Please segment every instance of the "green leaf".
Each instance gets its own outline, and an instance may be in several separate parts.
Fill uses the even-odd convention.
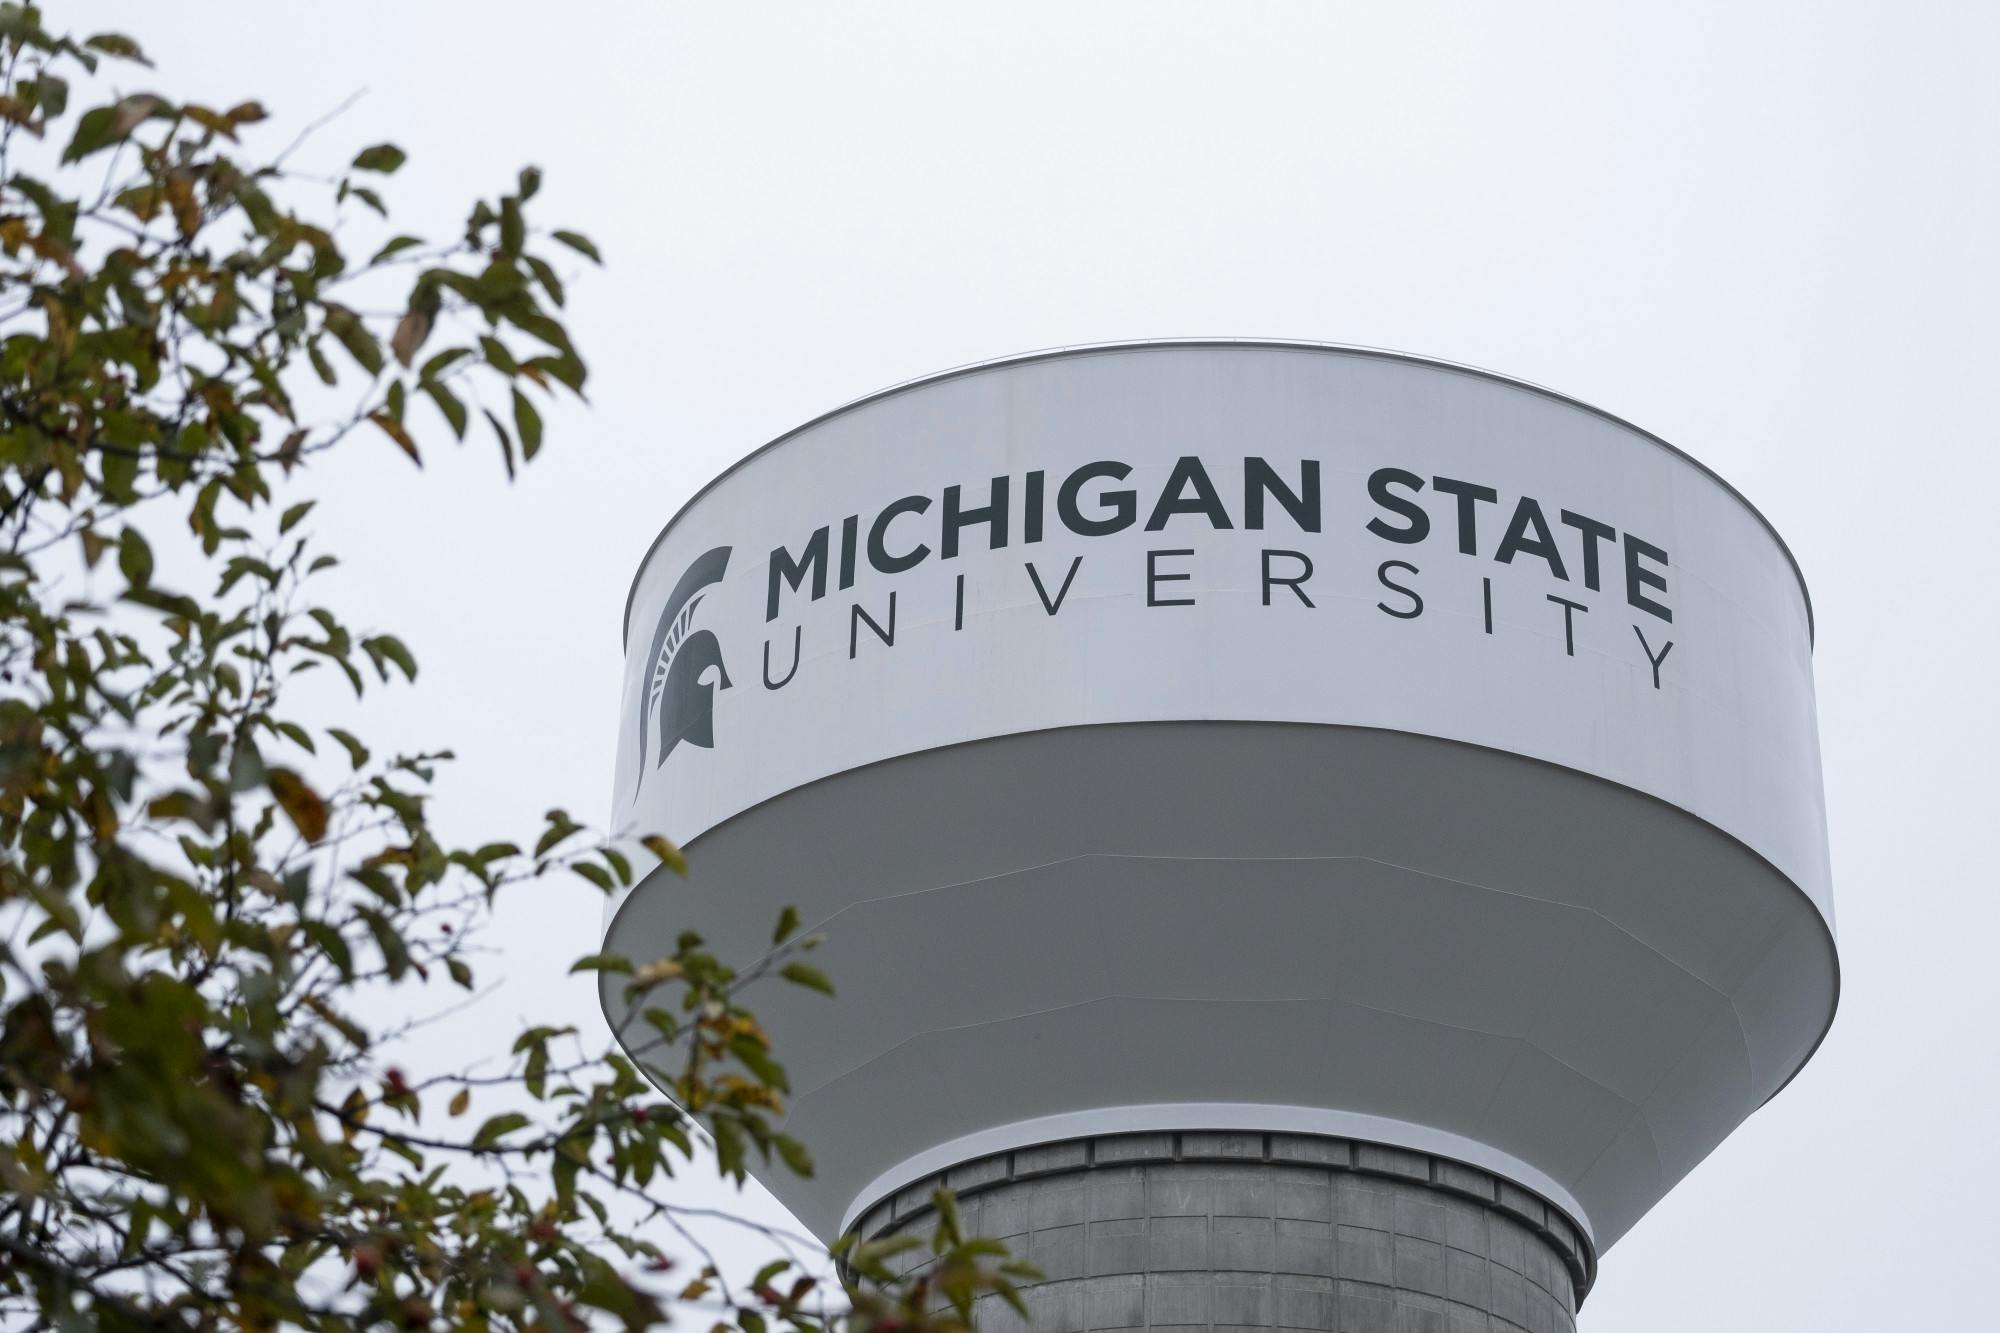
[[[420,369],[419,374],[421,379],[427,381],[437,378],[453,364],[461,359],[471,355],[471,349],[466,347],[455,347],[438,352],[428,359]]]
[[[424,380],[420,386],[448,421],[456,438],[462,440],[468,425],[468,412],[462,401],[440,381]]]
[[[369,750],[352,734],[340,728],[327,728],[327,734],[344,748],[350,757],[352,768],[358,771],[366,764],[370,756]]]
[[[962,1222],[954,1193],[948,1189],[940,1187],[932,1192],[931,1201],[939,1216],[940,1221],[938,1234],[933,1243],[935,1248],[943,1245],[948,1237],[955,1243],[963,1234]]]
[[[489,1118],[476,1133],[472,1141],[475,1147],[492,1147],[503,1137],[530,1125],[532,1121],[527,1115],[516,1112],[508,1112]]]
[[[280,536],[286,534],[304,518],[317,502],[308,500],[294,505],[285,510],[281,518],[279,529]]]
[[[151,801],[146,808],[149,817],[162,820],[185,820],[196,824],[205,831],[214,827],[217,817],[215,807],[207,797],[193,791],[181,790],[172,792]]]
[[[31,84],[36,104],[42,111],[45,119],[55,119],[63,114],[67,106],[69,86],[65,80],[45,72]]]
[[[369,261],[370,266],[379,264],[399,253],[423,245],[421,238],[407,235],[400,235],[387,242]]]
[[[401,640],[391,635],[379,635],[363,639],[362,646],[376,661],[378,671],[381,670],[381,661],[385,659],[399,667],[408,680],[414,681],[417,674],[417,663]]]
[[[528,256],[525,261],[556,306],[561,307],[565,301],[565,291],[563,285],[551,265],[538,257]]]
[[[553,233],[554,239],[583,255],[599,265],[603,262],[597,248],[585,236],[572,231],[558,230]]]
[[[783,1134],[774,1135],[773,1143],[783,1161],[797,1175],[808,1178],[814,1175],[815,1165],[807,1150],[797,1140]]]
[[[518,199],[508,198],[502,200],[500,216],[500,254],[509,257],[519,256],[525,240],[525,229]]]
[[[355,169],[390,174],[399,169],[407,159],[407,154],[395,145],[383,142],[365,149],[355,157],[352,164]]]
[[[491,409],[482,408],[482,412],[496,436],[500,445],[508,478],[512,480],[515,475],[515,464],[512,444],[504,425]]]
[[[328,305],[325,316],[325,327],[341,344],[359,365],[371,375],[379,374],[384,365],[384,358],[378,343],[362,324],[359,317],[344,306]]]
[[[119,59],[131,61],[150,67],[152,62],[146,57],[138,44],[130,37],[114,32],[95,34],[81,44],[86,48]]]
[[[349,871],[349,876],[391,907],[402,906],[404,895],[397,882],[378,865],[362,864]]]
[[[635,969],[629,959],[622,955],[611,953],[597,953],[580,958],[569,970],[570,974],[587,971],[596,971],[612,973],[630,974]]]
[[[773,944],[780,944],[798,929],[800,918],[796,907],[787,904],[781,911],[772,939]]]
[[[531,461],[540,448],[543,431],[543,425],[540,415],[523,392],[517,388],[512,393],[515,424],[520,439],[523,461]]]
[[[303,925],[304,933],[334,965],[344,980],[352,980],[354,973],[351,951],[345,939],[329,925],[322,921],[307,919]]]
[[[122,594],[122,599],[160,612],[167,615],[189,620],[199,619],[201,613],[201,607],[189,597],[162,593],[148,588],[133,588]]]
[[[574,821],[566,812],[560,809],[547,811],[548,828],[537,841],[534,850],[534,855],[538,860],[569,837],[582,831],[583,826]]]
[[[62,156],[63,163],[78,161],[107,146],[112,140],[111,133],[115,120],[115,111],[111,106],[92,108],[78,118],[77,126]]]
[[[379,912],[365,908],[356,908],[356,914],[364,921],[383,957],[386,970],[391,980],[398,980],[409,970],[410,962],[407,943],[399,931]]]
[[[834,994],[834,989],[829,979],[818,969],[803,962],[792,962],[781,968],[781,976],[792,983],[830,996]]]
[[[1031,1319],[1031,1314],[1020,1292],[1011,1284],[996,1287],[997,1293],[1022,1320]]]
[[[580,360],[572,352],[557,356],[538,356],[524,363],[525,368],[531,368],[538,371],[562,384],[581,398],[588,371]]]
[[[487,335],[481,335],[478,340],[483,355],[488,364],[504,375],[512,376],[520,373],[519,363],[508,348],[497,338]]]
[[[321,349],[316,339],[307,346],[308,359],[316,374],[326,386],[337,385],[338,376],[330,361]],[[295,432],[296,437],[303,438],[305,432]]]
[[[307,994],[303,1002],[307,1008],[338,1031],[344,1038],[358,1050],[365,1049],[369,1042],[368,1031],[336,1010],[328,1003],[317,995]]]
[[[535,1045],[529,1052],[523,1068],[523,1087],[538,1100],[544,1099],[548,1061],[548,1049],[546,1043]]]
[[[605,860],[608,867],[616,879],[620,887],[628,887],[634,880],[629,860],[615,848],[606,846],[599,849],[599,853]]]
[[[154,568],[154,560],[148,543],[136,529],[128,527],[120,535],[118,546],[118,564],[129,584],[136,588],[143,588],[149,585]]]
[[[740,1033],[730,1039],[729,1048],[732,1054],[763,1083],[781,1092],[789,1090],[787,1077],[781,1065],[771,1058],[764,1043],[753,1035]]]

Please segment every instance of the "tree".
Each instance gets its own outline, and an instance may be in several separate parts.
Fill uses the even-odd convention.
[[[318,604],[316,578],[334,561],[310,536],[311,499],[279,504],[331,449],[394,446],[418,464],[431,437],[488,436],[510,476],[543,448],[542,402],[583,392],[587,371],[564,321],[564,265],[599,259],[586,237],[530,222],[540,174],[531,167],[442,244],[390,231],[380,182],[405,164],[395,145],[365,147],[336,181],[305,179],[252,151],[269,117],[259,102],[205,105],[128,92],[74,113],[111,73],[140,74],[148,61],[127,36],[56,36],[35,6],[0,3],[0,914],[0,1321],[100,1327],[651,1327],[675,1301],[707,1307],[719,1328],[961,1328],[979,1291],[1012,1292],[1020,1269],[946,1219],[927,1264],[898,1279],[894,1245],[844,1245],[839,1293],[779,1257],[753,1276],[678,1271],[654,1232],[685,1227],[667,1182],[705,1135],[719,1170],[740,1182],[752,1155],[809,1173],[810,1158],[779,1129],[786,1078],[744,997],[761,976],[830,991],[788,911],[766,956],[733,968],[688,933],[667,959],[582,959],[642,999],[624,1049],[543,1025],[519,1034],[504,1074],[403,1071],[393,1063],[396,1031],[367,1017],[475,986],[467,944],[498,893],[541,876],[574,875],[607,892],[634,882],[636,852],[685,871],[671,842],[598,838],[559,809],[523,844],[447,845],[426,807],[440,754],[376,755],[360,736],[298,716],[286,690],[312,671],[335,673],[358,698],[418,673],[404,642]],[[342,243],[371,218],[387,237],[357,260]]]

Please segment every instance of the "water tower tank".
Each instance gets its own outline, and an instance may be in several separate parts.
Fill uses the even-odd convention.
[[[838,1000],[772,987],[757,1002],[792,1077],[788,1125],[818,1156],[812,1180],[773,1172],[769,1187],[820,1236],[922,1226],[932,1185],[952,1183],[979,1225],[1042,1263],[1033,1322],[1042,1327],[1369,1326],[1401,1309],[1565,1328],[1605,1249],[1802,1067],[1829,1026],[1838,986],[1805,587],[1784,542],[1730,485],[1656,436],[1578,401],[1502,376],[1409,356],[1314,344],[1220,340],[1099,345],[983,363],[877,392],[797,428],[731,467],[671,520],[640,566],[627,609],[615,823],[668,832],[688,849],[692,878],[646,877],[613,906],[605,948],[644,961],[696,927],[727,957],[756,958],[783,903],[820,932]]]

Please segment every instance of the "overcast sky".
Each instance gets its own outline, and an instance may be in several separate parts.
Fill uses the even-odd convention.
[[[1764,511],[1798,555],[1818,610],[1817,672],[1844,987],[1840,1015],[1816,1060],[1615,1247],[1580,1320],[1587,1333],[1961,1327],[2000,1245],[1993,828],[1996,660],[1994,383],[2000,8],[1986,3],[1339,3],[683,4],[92,2],[56,16],[137,34],[162,66],[142,82],[220,104],[258,95],[277,113],[271,147],[360,88],[367,95],[301,153],[301,165],[332,171],[362,144],[393,137],[413,154],[390,192],[399,212],[444,233],[464,202],[532,160],[548,175],[542,217],[596,236],[610,267],[574,283],[573,323],[593,370],[593,410],[556,413],[546,455],[509,491],[487,441],[415,473],[387,441],[366,441],[327,468],[321,530],[348,557],[339,590],[357,619],[403,631],[425,666],[421,685],[381,709],[372,736],[458,750],[442,816],[465,833],[528,829],[550,804],[608,818],[621,670],[618,621],[630,575],[664,520],[723,466],[795,423],[884,384],[972,359],[1087,340],[1198,334],[1277,336],[1374,344],[1483,365],[1571,393],[1654,430],[1722,473]],[[552,888],[547,902],[516,901],[495,941],[510,985],[480,1019],[497,1042],[526,1014],[600,1025],[590,991],[561,973],[596,944],[597,904]]]

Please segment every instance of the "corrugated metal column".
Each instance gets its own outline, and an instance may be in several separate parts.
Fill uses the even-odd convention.
[[[1046,1275],[1026,1293],[1034,1333],[1083,1333],[1087,1330],[1283,1328],[1344,1333],[1573,1333],[1575,1310],[1594,1273],[1595,1259],[1571,1222],[1536,1196],[1461,1163],[1380,1145],[1298,1135],[1217,1132],[1137,1134],[1070,1141],[979,1159],[906,1189],[866,1213],[860,1227],[870,1237],[902,1231],[927,1236],[935,1222],[929,1196],[940,1182],[955,1190],[969,1230],[1002,1239]],[[1022,1328],[1020,1318],[995,1298],[984,1299],[977,1320],[983,1333]],[[925,1250],[910,1252],[911,1267],[928,1260]]]

